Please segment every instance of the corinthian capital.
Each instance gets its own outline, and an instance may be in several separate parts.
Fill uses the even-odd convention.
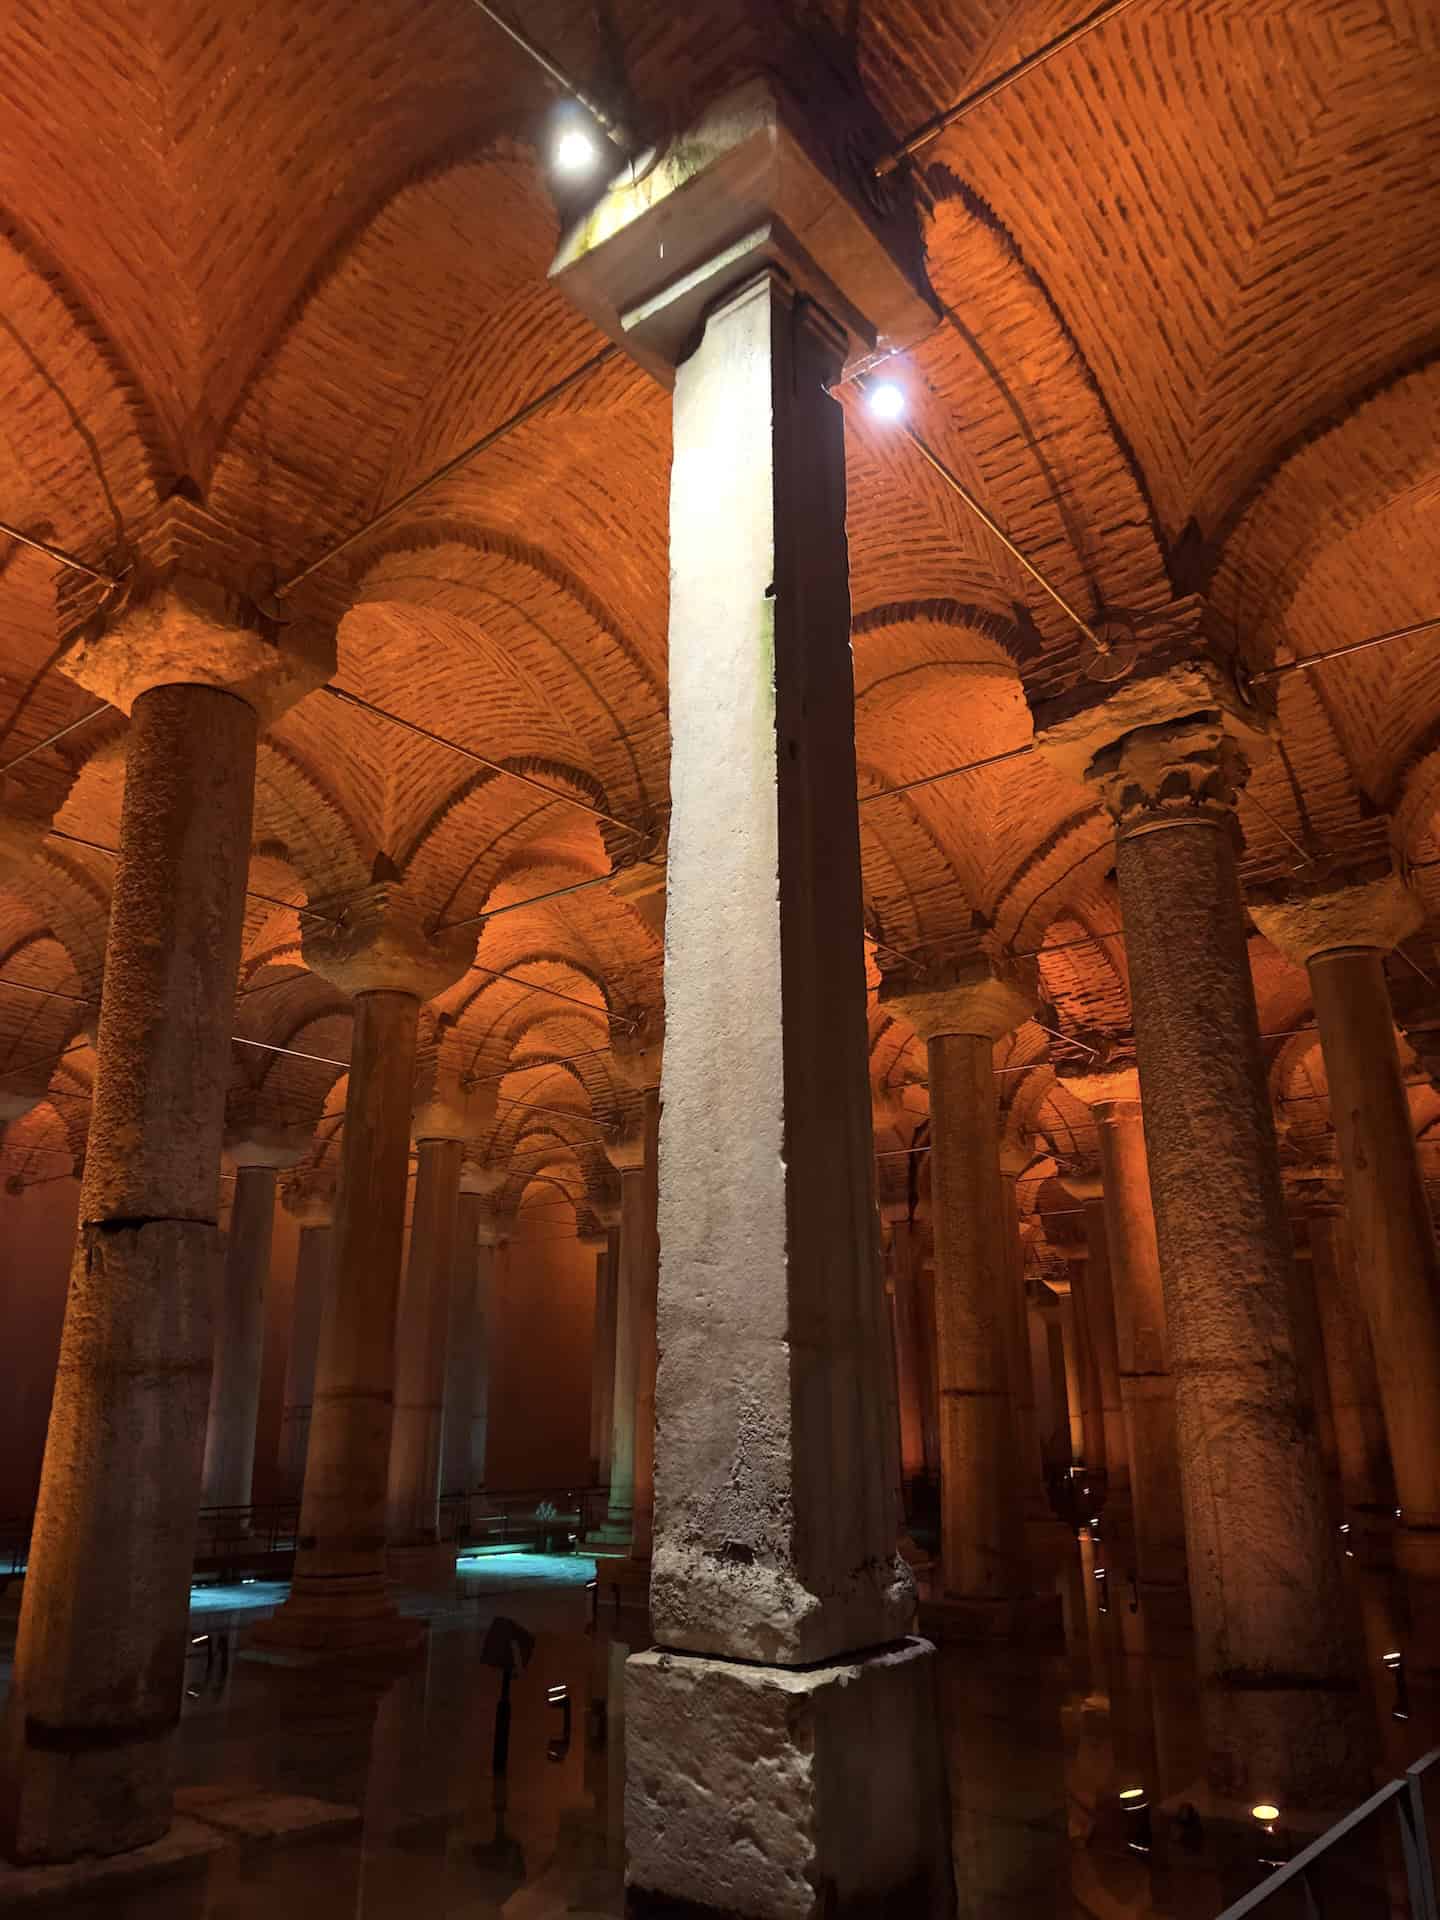
[[[1251,769],[1249,758],[1218,712],[1204,712],[1156,725],[1137,727],[1095,756],[1088,774],[1122,835],[1208,819],[1238,832],[1234,811]]]

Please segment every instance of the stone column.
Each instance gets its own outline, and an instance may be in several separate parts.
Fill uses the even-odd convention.
[[[1175,1386],[1191,1593],[1212,1792],[1233,1800],[1320,1808],[1353,1803],[1364,1783],[1364,1745],[1345,1635],[1338,1561],[1307,1388],[1300,1376],[1292,1314],[1291,1250],[1238,885],[1236,797],[1249,768],[1221,714],[1235,698],[1182,622],[1172,641],[1181,662],[1156,677],[1133,680],[1096,711],[1036,717],[1045,746],[1095,781],[1117,825],[1116,849],[1150,1172]]]
[[[443,1496],[469,1495],[477,1484],[473,1469],[473,1435],[478,1367],[477,1332],[480,1222],[484,1209],[484,1196],[474,1185],[469,1164],[461,1168],[456,1216],[456,1240],[450,1292],[445,1364],[440,1486]]]
[[[251,1497],[264,1342],[264,1298],[269,1276],[278,1165],[294,1164],[297,1150],[278,1147],[272,1152],[264,1141],[238,1140],[228,1146],[236,1175],[213,1347],[214,1356],[203,1468],[201,1505],[207,1508],[249,1506]]]
[[[436,1542],[447,1339],[450,1321],[450,1282],[455,1261],[460,1173],[465,1143],[455,1136],[417,1139],[417,1167],[409,1251],[397,1309],[395,1391],[387,1492],[387,1540],[394,1547],[426,1546]]]
[[[1011,1382],[1016,1444],[1020,1470],[1020,1490],[1024,1517],[1033,1525],[1051,1518],[1044,1485],[1044,1461],[1039,1435],[1036,1385],[1032,1369],[1027,1291],[1025,1277],[1025,1247],[1021,1235],[1017,1183],[1033,1159],[1030,1150],[1002,1144],[1000,1156],[1004,1234],[1010,1270],[1006,1288],[1009,1316],[1007,1363]]]
[[[98,1031],[99,1061],[67,1307],[4,1732],[0,1849],[19,1862],[57,1861],[137,1847],[164,1834],[171,1820],[170,1749],[180,1711],[189,1593],[210,1381],[213,1302],[220,1276],[219,1172],[260,723],[301,695],[333,666],[333,643],[303,619],[280,631],[214,580],[146,561],[136,566],[126,607],[114,615],[61,605],[62,630],[76,634],[63,663],[69,676],[129,714],[125,784]],[[144,537],[164,553],[163,530],[147,524]]]
[[[621,1178],[621,1211],[616,1319],[616,1352],[609,1507],[601,1541],[624,1547],[635,1560],[649,1560],[653,1541],[655,1396],[657,1365],[657,1308],[659,1248],[657,1227],[659,1092],[655,1084],[640,1088],[640,1115],[621,1134],[606,1141],[606,1153]],[[619,1075],[641,1080],[659,1074],[662,1048],[659,1036],[650,1048],[626,1043],[621,1027],[612,1032],[612,1057]]]
[[[793,138],[788,109],[759,80],[694,127],[637,189],[621,182],[561,252],[568,285],[628,317],[632,351],[689,354],[675,375],[671,509],[670,700],[672,759],[660,1213],[659,1465],[651,1608],[657,1646],[627,1664],[627,1873],[636,1906],[796,1918],[901,1904],[918,1920],[954,1911],[930,1647],[905,1639],[914,1588],[898,1558],[885,1429],[883,1299],[875,1231],[846,555],[843,414],[827,392],[844,360],[824,303],[799,299],[775,258],[794,218],[825,264],[842,238],[849,312],[870,305],[869,273],[906,291],[869,228]],[[790,256],[808,292],[818,268]],[[774,194],[771,220],[750,199]],[[788,202],[803,180],[809,209]]]
[[[479,1487],[486,1483],[490,1384],[490,1353],[495,1320],[495,1301],[498,1266],[510,1236],[513,1213],[501,1216],[488,1201],[477,1222],[477,1243],[474,1396],[471,1453],[473,1483]]]
[[[311,1419],[320,1328],[331,1269],[335,1189],[334,1175],[317,1168],[282,1188],[282,1202],[300,1226],[290,1335],[286,1364],[280,1443],[280,1466],[288,1497],[298,1497],[301,1488]]]
[[[1002,1188],[993,1046],[1034,1010],[1034,985],[980,955],[928,973],[923,986],[883,979],[880,1002],[900,1011],[926,1043],[932,1116],[931,1192],[936,1248],[936,1308],[941,1450],[941,1581],[945,1599],[963,1603],[971,1620],[983,1629],[983,1611],[994,1612],[994,1631],[1010,1631],[1016,1604],[1030,1589],[1023,1506],[1024,1476],[1016,1443],[1016,1396],[1012,1389],[1017,1304],[1011,1297],[1018,1287]]]
[[[595,1262],[594,1309],[591,1354],[590,1431],[590,1476],[592,1485],[604,1484],[610,1433],[613,1426],[613,1395],[615,1364],[616,1293],[610,1261],[610,1235],[606,1228],[587,1208],[578,1237],[581,1245],[593,1252]]]
[[[894,1325],[902,1475],[906,1484],[922,1477],[926,1470],[924,1427],[927,1392],[928,1344],[925,1340],[913,1245],[913,1229],[907,1210],[897,1208],[889,1222],[889,1254],[893,1280]]]
[[[1156,1625],[1183,1625],[1189,1615],[1182,1497],[1173,1383],[1168,1362],[1165,1306],[1136,1069],[1131,1065],[1066,1078],[1065,1085],[1089,1102],[1097,1130],[1113,1295],[1119,1381],[1126,1430],[1135,1541],[1142,1604]]]
[[[1396,1498],[1376,1366],[1355,1268],[1355,1257],[1338,1179],[1317,1178],[1302,1183],[1301,1193],[1310,1244],[1317,1311],[1329,1388],[1343,1501],[1353,1536],[1391,1536]]]
[[[1092,1321],[1087,1302],[1087,1284],[1094,1250],[1082,1231],[1082,1239],[1057,1243],[1067,1268],[1068,1289],[1063,1296],[1062,1330],[1066,1345],[1066,1377],[1072,1445],[1076,1462],[1098,1472],[1106,1468],[1106,1434],[1097,1365],[1092,1340]]]
[[[1422,922],[1422,910],[1408,887],[1386,864],[1382,871],[1349,884],[1291,890],[1281,902],[1252,900],[1252,913],[1269,939],[1308,969],[1325,1064],[1361,1295],[1370,1329],[1401,1515],[1395,1545],[1397,1567],[1426,1583],[1425,1612],[1440,1619],[1440,1262],[1414,1141],[1414,1127],[1400,1067],[1392,1008],[1385,979],[1384,955]]]
[[[1066,1191],[1082,1204],[1086,1249],[1083,1296],[1087,1340],[1093,1371],[1093,1394],[1096,1414],[1103,1436],[1103,1458],[1109,1495],[1128,1505],[1130,1489],[1130,1452],[1121,1393],[1117,1321],[1106,1205],[1099,1171],[1074,1169],[1062,1173],[1059,1178]]]
[[[274,1617],[251,1630],[252,1645],[322,1658],[410,1651],[423,1639],[423,1623],[399,1616],[387,1592],[385,1556],[386,1503],[395,1381],[396,1314],[403,1240],[419,1011],[422,998],[433,998],[463,974],[473,952],[473,939],[427,937],[421,912],[397,881],[381,880],[345,902],[345,919],[331,929],[307,922],[304,959],[311,969],[353,995],[353,1028],[331,1280],[322,1321],[295,1569],[290,1596]]]

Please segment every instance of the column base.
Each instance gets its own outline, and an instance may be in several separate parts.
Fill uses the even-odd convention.
[[[626,1662],[625,1717],[629,1912],[649,1920],[687,1915],[752,1920],[949,1920],[955,1912],[948,1801],[936,1702],[934,1648],[912,1638],[895,1647],[836,1664],[799,1671],[651,1649]]]
[[[427,1643],[428,1622],[402,1615],[387,1603],[346,1608],[340,1596],[293,1595],[270,1619],[258,1623],[246,1633],[240,1656],[290,1667],[369,1661],[406,1661]]]
[[[424,1590],[443,1588],[453,1584],[457,1555],[454,1545],[434,1541],[426,1543],[411,1543],[391,1545],[386,1548],[386,1572],[388,1582],[401,1587]]]
[[[1059,1593],[1037,1593],[995,1600],[948,1595],[920,1599],[919,1608],[920,1632],[942,1644],[982,1644],[1012,1646],[1061,1646],[1064,1640],[1062,1605]]]
[[[43,1738],[14,1723],[22,1717],[13,1710],[6,1741],[4,1803],[0,1805],[0,1855],[20,1866],[50,1866],[88,1856],[108,1857],[162,1844],[173,1823],[169,1757],[175,1727],[127,1736],[126,1729],[47,1728]]]

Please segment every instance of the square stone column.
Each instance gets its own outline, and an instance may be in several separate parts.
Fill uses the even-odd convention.
[[[626,1691],[628,1876],[633,1910],[802,1917],[902,1911],[921,1920],[954,1910],[930,1646],[907,1638],[914,1588],[897,1554],[867,1067],[842,414],[829,392],[854,337],[841,326],[878,291],[898,310],[929,318],[869,220],[837,189],[775,95],[753,87],[714,110],[636,187],[617,187],[560,255],[590,311],[604,303],[641,358],[676,363],[671,512],[670,704],[673,793],[666,934],[666,1047],[661,1085],[656,1503],[651,1607],[658,1646],[628,1663]]]

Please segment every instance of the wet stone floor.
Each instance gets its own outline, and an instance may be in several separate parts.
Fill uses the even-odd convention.
[[[262,1583],[193,1592],[189,1670],[176,1778],[187,1787],[226,1787],[323,1800],[360,1810],[345,1831],[222,1848],[161,1883],[116,1885],[45,1901],[43,1911],[108,1920],[522,1920],[623,1915],[623,1729],[619,1682],[625,1656],[648,1640],[643,1611],[615,1608],[604,1585],[594,1626],[587,1586],[595,1563],[583,1558],[512,1554],[462,1561],[444,1592],[403,1595],[402,1605],[431,1619],[426,1656],[398,1677],[286,1670],[239,1656],[246,1626],[278,1605],[286,1588]],[[1054,1572],[1064,1606],[1065,1642],[1041,1651],[945,1648],[939,1660],[960,1914],[967,1917],[1078,1916],[1205,1920],[1267,1875],[1260,1858],[1304,1843],[1282,1833],[1255,1846],[1255,1861],[1225,1874],[1152,1841],[1156,1827],[1201,1772],[1195,1685],[1184,1646],[1146,1652],[1122,1594],[1101,1613],[1079,1552],[1061,1552]],[[1358,1848],[1355,1875],[1336,1870],[1320,1910],[1326,1919],[1404,1914],[1403,1876],[1378,1870],[1370,1842]],[[0,1690],[7,1686],[14,1604],[0,1618]],[[1279,1920],[1312,1920],[1298,1894],[1265,1909]]]

